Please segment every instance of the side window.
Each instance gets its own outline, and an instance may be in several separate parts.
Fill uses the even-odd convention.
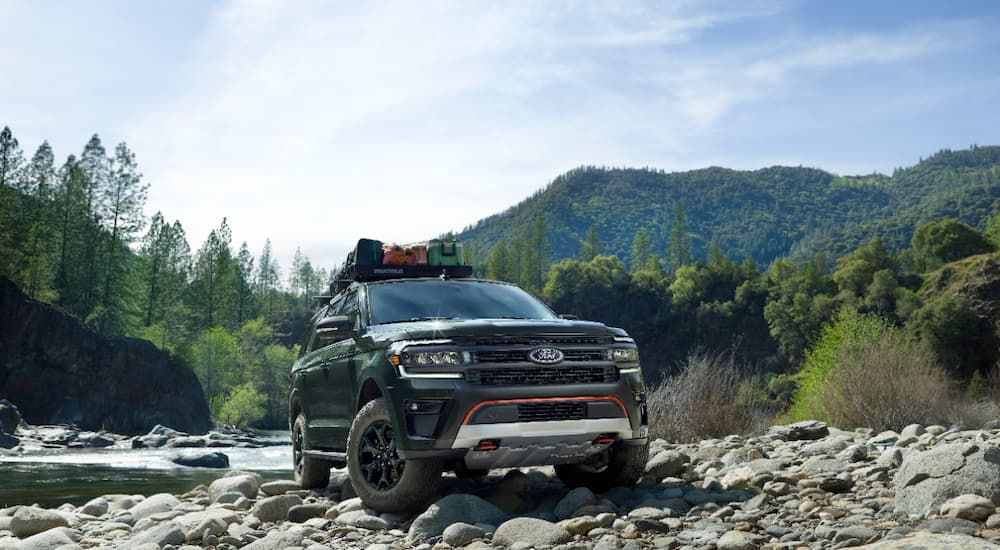
[[[333,306],[327,314],[331,316],[338,315],[344,315],[349,317],[357,329],[358,313],[358,307],[357,292],[355,291],[347,294]]]
[[[316,337],[316,325],[318,321],[330,315],[331,316],[332,305],[328,306],[320,311],[313,319],[309,326],[306,336],[306,341],[303,346],[303,354],[311,352],[322,347],[319,338]]]

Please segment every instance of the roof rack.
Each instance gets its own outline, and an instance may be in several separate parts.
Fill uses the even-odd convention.
[[[365,282],[403,278],[414,278],[441,277],[442,279],[471,277],[474,269],[469,265],[430,265],[426,264],[410,265],[383,265],[381,255],[381,242],[368,239],[360,239],[355,250],[350,252],[340,270],[330,286],[330,293],[334,295],[346,289],[354,281]]]

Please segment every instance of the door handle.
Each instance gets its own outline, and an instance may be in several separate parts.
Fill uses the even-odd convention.
[[[328,378],[330,373],[330,369],[329,365],[325,365],[322,367],[322,371],[325,378]]]

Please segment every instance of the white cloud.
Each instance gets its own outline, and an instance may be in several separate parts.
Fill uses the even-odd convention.
[[[798,71],[909,60],[948,47],[939,31],[885,35],[819,36],[802,42],[783,37],[751,48],[722,46],[700,50],[692,42],[714,27],[775,12],[772,3],[737,9],[692,3],[634,5],[440,2],[360,3],[240,2],[223,5],[212,15],[171,96],[124,129],[152,184],[149,207],[182,219],[195,246],[226,215],[237,239],[248,240],[255,254],[269,236],[286,265],[297,245],[318,264],[334,265],[360,235],[411,241],[462,227],[517,202],[560,172],[581,164],[656,165],[670,169],[690,167],[704,160],[688,148],[691,137],[718,130],[722,121],[741,105],[779,94],[794,84]]]

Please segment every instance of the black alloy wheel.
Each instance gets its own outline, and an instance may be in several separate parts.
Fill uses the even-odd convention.
[[[375,489],[381,491],[389,490],[396,486],[402,476],[405,463],[398,455],[393,437],[391,424],[381,420],[370,424],[363,434],[358,453],[359,464],[364,478],[369,485]]]

